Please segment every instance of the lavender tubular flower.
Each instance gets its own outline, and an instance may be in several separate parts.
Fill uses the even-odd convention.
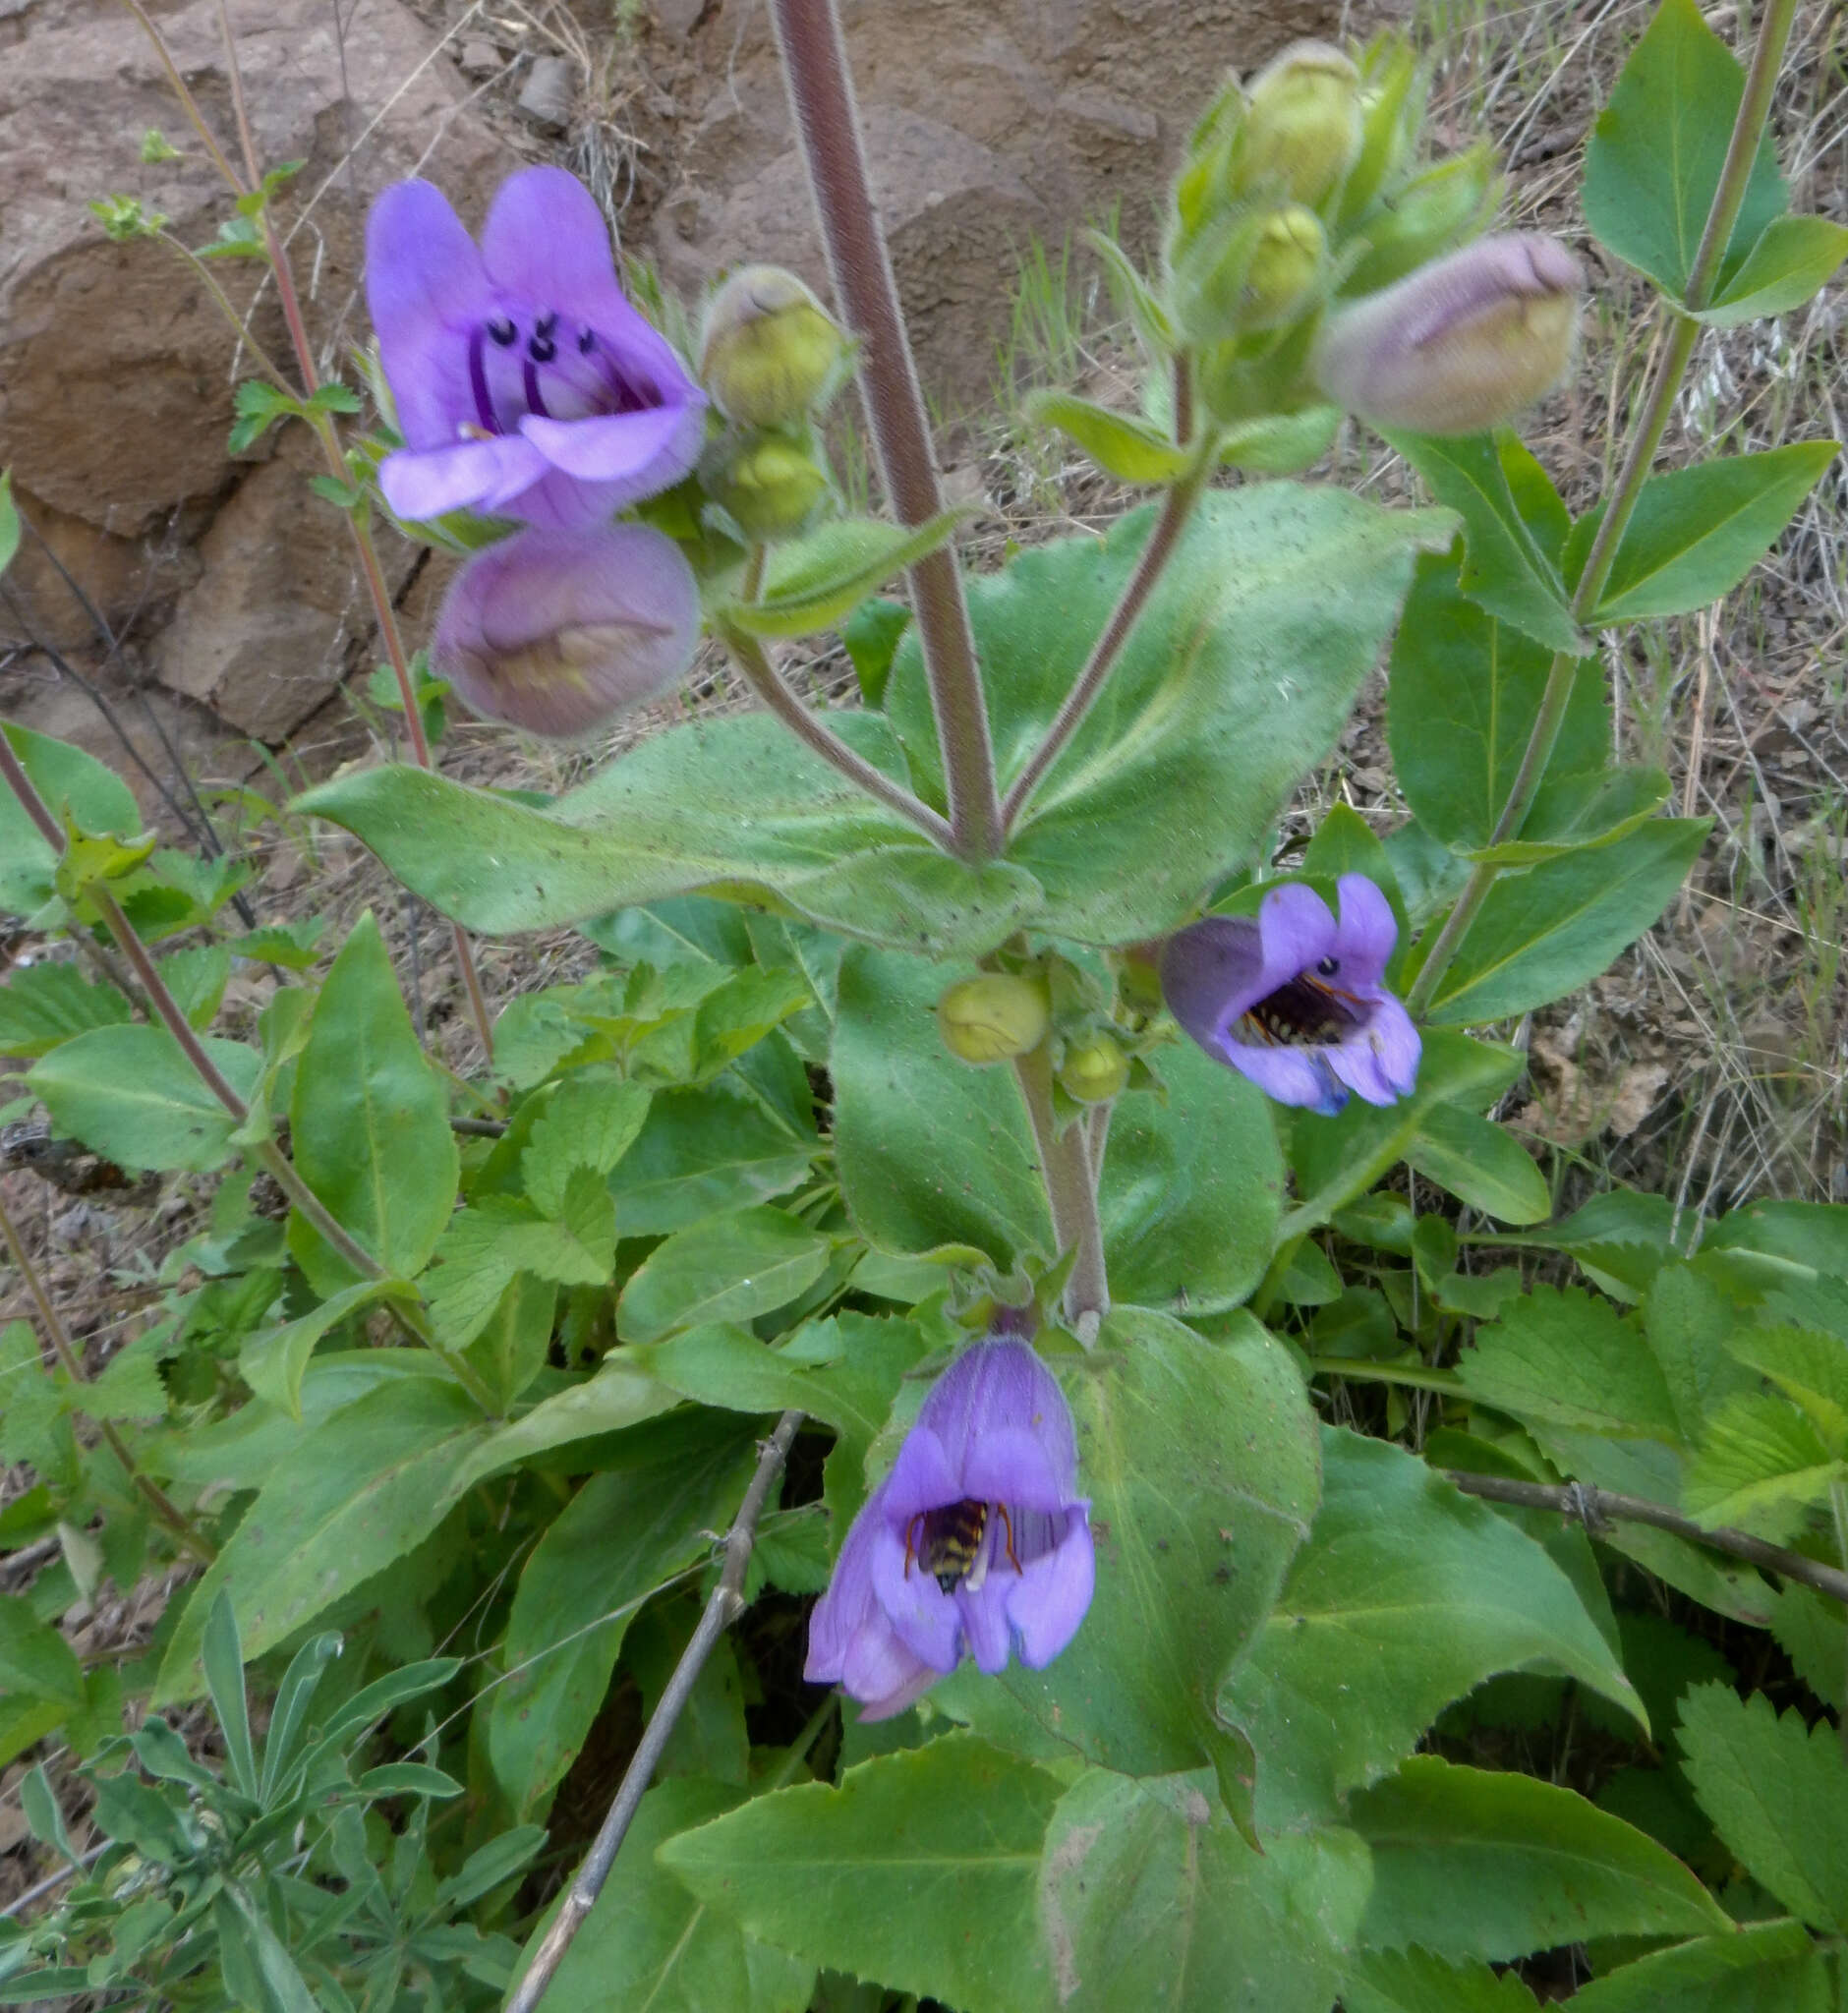
[[[1179,933],[1163,948],[1161,974],[1165,1004],[1186,1033],[1210,1056],[1246,1075],[1277,1101],[1333,1115],[1345,1105],[1350,1089],[1373,1105],[1390,1105],[1415,1089],[1422,1044],[1405,1008],[1380,983],[1398,932],[1390,907],[1377,886],[1360,875],[1346,875],[1338,881],[1339,922],[1312,889],[1291,884],[1266,893],[1255,919],[1212,916]]]
[[[1557,383],[1572,359],[1583,275],[1575,258],[1555,240],[1532,232],[1487,236],[1329,316],[1317,343],[1311,370],[1324,395],[1376,426],[1436,434],[1461,434],[1484,431],[1512,418]]]
[[[1069,1643],[1089,1607],[1095,1576],[1087,1501],[1076,1496],[1076,1448],[1071,1416],[1056,1380],[1025,1342],[1008,1338],[983,1341],[959,1355],[933,1387],[888,1476],[871,1495],[847,1533],[829,1588],[812,1613],[805,1678],[811,1682],[839,1682],[872,1720],[895,1715],[969,1653],[986,1675],[1005,1670],[1012,1654],[1030,1668],[1044,1668]]]
[[[592,196],[564,170],[536,166],[508,177],[491,206],[479,250],[439,190],[419,179],[393,184],[375,202],[368,224],[366,283],[369,306],[406,445],[381,464],[380,487],[392,511],[414,521],[468,507],[556,528],[593,523],[680,480],[692,467],[703,441],[705,398],[684,373],[670,345],[644,320],[619,290],[605,223]]]
[[[477,554],[463,567],[448,591],[432,643],[432,667],[476,714],[548,736],[577,736],[672,688],[690,665],[699,636],[698,588],[690,566],[671,539],[648,526],[625,524],[559,531],[529,529]]]

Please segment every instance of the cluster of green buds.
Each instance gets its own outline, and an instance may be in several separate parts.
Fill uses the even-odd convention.
[[[822,513],[833,491],[832,478],[812,426],[844,380],[849,361],[847,340],[809,288],[793,274],[775,266],[751,265],[732,272],[708,303],[699,344],[698,374],[720,422],[699,462],[697,477],[715,527],[746,544],[767,544],[797,537]]]
[[[1432,165],[1418,160],[1424,107],[1418,64],[1401,36],[1384,35],[1354,58],[1325,43],[1301,41],[1285,49],[1244,87],[1229,83],[1194,133],[1177,184],[1167,243],[1168,314],[1177,343],[1193,356],[1204,408],[1224,428],[1339,404],[1382,426],[1461,433],[1509,417],[1555,382],[1570,361],[1580,278],[1571,257],[1549,240],[1525,240],[1530,256],[1510,257],[1503,237],[1471,246],[1491,217],[1502,190],[1490,147],[1481,144]]]

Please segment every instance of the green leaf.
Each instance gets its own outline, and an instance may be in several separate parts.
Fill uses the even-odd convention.
[[[1604,623],[1693,611],[1704,607],[1737,587],[1777,539],[1839,451],[1836,441],[1825,439],[1799,442],[1760,453],[1725,456],[1652,477],[1645,483],[1612,563],[1609,579],[1592,619]],[[1602,503],[1575,526],[1567,562],[1576,578],[1604,516]]]
[[[1571,1676],[1647,1727],[1638,1696],[1573,1584],[1543,1547],[1482,1503],[1467,1498],[1415,1458],[1391,1445],[1330,1428],[1323,1431],[1323,1504],[1257,1641],[1219,1700],[1223,1716],[1242,1726],[1260,1758],[1256,1812],[1265,1831],[1336,1814],[1338,1795],[1372,1783],[1411,1753],[1442,1708],[1499,1671],[1534,1670]]]
[[[1231,870],[1253,863],[1300,776],[1326,755],[1396,619],[1415,550],[1450,539],[1455,521],[1445,512],[1385,511],[1334,489],[1279,483],[1205,493],[1099,699],[1024,812],[1006,855],[1046,891],[1041,927],[1087,944],[1120,944],[1157,935],[1186,919]],[[1137,564],[1155,519],[1152,507],[1122,517],[1105,538],[1065,539],[1021,553],[1001,571],[969,582],[971,617],[985,674],[998,770],[1005,787],[1038,747]],[[942,778],[920,648],[908,634],[895,659],[886,706],[921,789],[941,802]]]
[[[1506,1224],[1526,1225],[1543,1221],[1551,1212],[1549,1186],[1529,1153],[1513,1136],[1489,1120],[1453,1105],[1435,1105],[1423,1113],[1406,1158],[1414,1169],[1473,1208]]]
[[[1795,1536],[1804,1528],[1807,1508],[1826,1502],[1832,1485],[1848,1475],[1848,1464],[1834,1454],[1806,1414],[1779,1398],[1745,1393],[1726,1400],[1710,1417],[1706,1436],[1689,1465],[1682,1488],[1682,1504],[1700,1523],[1711,1526],[1736,1524],[1780,1541]]]
[[[1044,389],[1030,395],[1023,410],[1029,422],[1058,429],[1105,472],[1123,483],[1141,486],[1168,486],[1185,474],[1194,457],[1192,450],[1176,444],[1167,431],[1138,417],[1115,411],[1071,394]]]
[[[899,604],[875,597],[864,602],[840,625],[841,642],[854,667],[865,706],[875,709],[881,706],[894,656],[912,615],[909,608]]]
[[[238,1370],[255,1395],[301,1422],[301,1386],[316,1346],[335,1326],[388,1296],[415,1303],[415,1290],[401,1280],[363,1281],[328,1297],[306,1314],[279,1327],[248,1337],[239,1353]]]
[[[1599,242],[1627,263],[1648,274],[1675,300],[1685,300],[1688,280],[1718,184],[1745,81],[1740,64],[1704,19],[1695,0],[1663,0],[1648,29],[1633,51],[1596,122],[1587,157],[1583,198],[1587,220]],[[1784,210],[1787,196],[1767,131],[1754,162],[1740,212],[1715,275],[1722,295],[1768,224]]]
[[[618,1331],[626,1342],[645,1343],[701,1323],[747,1320],[793,1301],[822,1276],[833,1250],[832,1240],[783,1211],[762,1206],[694,1225],[667,1237],[629,1278],[617,1304]]]
[[[806,1179],[820,1144],[811,1124],[798,1132],[732,1081],[721,1081],[700,1089],[658,1092],[638,1138],[615,1168],[610,1182],[624,1236],[659,1236],[788,1191]]]
[[[307,1042],[298,1061],[291,1106],[292,1153],[299,1173],[341,1225],[393,1275],[410,1279],[427,1263],[453,1212],[459,1165],[444,1082],[419,1047],[375,917],[368,910],[356,924],[320,987]],[[353,1283],[352,1269],[298,1213],[290,1223],[291,1249],[319,1291],[333,1293]]]
[[[815,1970],[740,1930],[726,1915],[691,1894],[657,1859],[662,1848],[731,1811],[747,1799],[742,1787],[711,1780],[685,1777],[659,1782],[644,1796],[616,1866],[547,1989],[546,2004],[556,2013],[612,2013],[612,2008],[644,2008],[659,2013],[803,2013],[813,1994]],[[549,1924],[549,1917],[532,1934],[526,1962]]]
[[[1848,1454],[1848,1351],[1837,1337],[1787,1326],[1768,1326],[1739,1331],[1728,1338],[1728,1349],[1735,1359],[1765,1377],[1807,1415],[1832,1454]]]
[[[348,1591],[417,1546],[438,1524],[452,1500],[454,1472],[491,1429],[467,1396],[453,1383],[434,1375],[391,1381],[331,1415],[319,1428],[296,1435],[247,1514],[196,1589],[170,1640],[150,1702],[156,1706],[193,1697],[200,1689],[199,1647],[203,1625],[218,1588],[230,1588],[246,1655],[254,1659],[304,1627]]]
[[[1374,1883],[1358,1937],[1363,1944],[1390,1950],[1419,1944],[1443,1959],[1508,1961],[1566,1942],[1620,1935],[1690,1935],[1726,1928],[1729,1921],[1696,1877],[1658,1844],[1571,1791],[1516,1773],[1489,1773],[1429,1757],[1413,1757],[1394,1777],[1353,1797],[1353,1822],[1371,1848]]]
[[[1342,1984],[1342,2004],[1346,2013],[1535,2013],[1538,2002],[1513,1972],[1498,1974],[1484,1967],[1452,1968],[1424,1950],[1361,1952],[1350,1965]]]
[[[1324,405],[1286,415],[1271,415],[1239,423],[1225,431],[1219,452],[1220,465],[1262,475],[1292,475],[1306,469],[1326,455],[1333,446],[1345,416],[1338,407]]]
[[[1463,521],[1466,551],[1456,583],[1464,597],[1548,650],[1583,655],[1588,641],[1572,615],[1555,562],[1546,555],[1522,514],[1494,436],[1487,433],[1448,438],[1388,431],[1384,436],[1416,470],[1437,501],[1457,511]]]
[[[140,807],[127,785],[108,767],[76,747],[22,726],[0,722],[0,728],[54,818],[89,833],[137,834],[143,828]],[[56,855],[11,789],[0,789],[0,910],[29,917],[53,898]]]
[[[232,1136],[238,1122],[202,1082],[176,1041],[164,1028],[139,1024],[101,1027],[64,1043],[34,1064],[26,1081],[46,1106],[56,1127],[111,1161],[133,1168],[209,1172],[233,1157]],[[253,1096],[262,1064],[256,1052],[238,1043],[205,1038],[202,1048],[241,1098]]]
[[[0,994],[0,1055],[28,1059],[43,1056],[62,1042],[92,1029],[128,1022],[132,1017],[128,1002],[114,986],[88,982],[73,963],[47,963],[13,967]]]
[[[1733,1307],[1710,1282],[1686,1263],[1664,1263],[1649,1285],[1644,1303],[1644,1329],[1670,1392],[1683,1442],[1691,1445],[1700,1439],[1706,1414],[1723,1398],[1752,1387],[1752,1375],[1726,1348],[1739,1319]]]
[[[1779,1716],[1761,1692],[1742,1701],[1728,1684],[1710,1684],[1692,1690],[1682,1701],[1679,1738],[1686,1773],[1699,1802],[1729,1849],[1785,1908],[1812,1927],[1838,1935],[1848,1931],[1848,1771],[1837,1733],[1824,1719],[1812,1730],[1796,1708]]]
[[[160,1375],[156,1354],[140,1339],[117,1353],[83,1392],[82,1409],[92,1418],[112,1421],[158,1418],[167,1411],[167,1394]]]
[[[1004,1268],[1028,1252],[1051,1258],[1051,1230],[1029,1126],[1010,1068],[969,1066],[951,1057],[938,1036],[932,1009],[951,975],[923,960],[855,949],[842,962],[831,1070],[836,1090],[835,1134],[842,1190],[857,1227],[878,1248],[911,1254],[957,1243],[986,1251]],[[1168,1103],[1138,1092],[1122,1098],[1115,1110],[1100,1204],[1113,1289],[1125,1300],[1189,1306],[1203,1312],[1235,1305],[1253,1290],[1268,1261],[1282,1191],[1282,1171],[1267,1104],[1251,1086],[1188,1047],[1163,1054]]]
[[[354,771],[303,795],[295,807],[345,826],[375,849],[398,878],[450,918],[487,935],[520,934],[702,890],[772,903],[852,937],[944,954],[980,954],[1004,942],[1041,903],[1032,875],[1004,861],[971,868],[939,853],[910,824],[866,797],[763,713],[685,724],[650,738],[545,810],[405,766]],[[902,779],[904,761],[883,718],[843,710],[830,723],[864,758]]]
[[[632,1361],[625,1351],[608,1353],[593,1375],[546,1398],[519,1418],[491,1432],[459,1467],[450,1487],[458,1495],[486,1477],[562,1447],[606,1436],[675,1409],[676,1395]]]
[[[1802,1926],[1785,1920],[1743,1924],[1726,1933],[1699,1938],[1648,1955],[1590,1981],[1573,1995],[1575,2013],[1835,2013],[1836,2005],[1821,1953]]]
[[[1491,891],[1456,958],[1438,985],[1427,1018],[1438,1024],[1478,1024],[1523,1013],[1571,993],[1598,974],[1656,921],[1681,886],[1703,845],[1711,821],[1655,818],[1607,845],[1568,854],[1520,875],[1504,875]]]
[[[1468,1397],[1515,1415],[1595,1433],[1679,1442],[1679,1421],[1660,1366],[1633,1321],[1625,1321],[1609,1303],[1576,1288],[1561,1290],[1540,1286],[1511,1304],[1502,1321],[1476,1329],[1474,1348],[1461,1356],[1457,1371]]]
[[[892,1989],[938,1996],[972,2013],[1039,2013],[1048,2003],[1051,1966],[1037,1927],[1041,1845],[1061,1790],[1055,1776],[975,1740],[951,1735],[914,1751],[881,1756],[847,1771],[838,1787],[811,1783],[771,1793],[657,1848],[657,1863],[750,1933],[816,1964],[878,1980]]]
[[[648,1116],[652,1098],[647,1088],[612,1077],[579,1075],[551,1099],[535,1123],[520,1163],[525,1193],[544,1217],[556,1219],[563,1213],[567,1180],[573,1172],[585,1168],[600,1177],[608,1175],[635,1141]]]
[[[501,1653],[506,1677],[491,1693],[486,1733],[493,1771],[522,1821],[542,1814],[601,1710],[628,1622],[653,1591],[708,1558],[714,1538],[734,1518],[757,1460],[753,1427],[727,1415],[690,1413],[626,1436],[612,1465],[586,1483],[548,1527],[520,1573]]]
[[[1780,216],[1769,223],[1722,290],[1694,317],[1710,326],[1729,327],[1748,320],[1783,314],[1806,304],[1828,282],[1848,253],[1848,228],[1816,215]]]
[[[223,1739],[232,1782],[245,1797],[256,1799],[259,1780],[251,1733],[243,1668],[243,1652],[233,1605],[227,1591],[221,1586],[212,1598],[201,1639],[202,1665],[210,1701]]]
[[[1287,1351],[1247,1316],[1231,1317],[1222,1338],[1210,1344],[1164,1313],[1120,1306],[1107,1318],[1095,1355],[1067,1376],[1097,1546],[1096,1592],[1074,1641],[1043,1672],[1013,1665],[998,1680],[960,1672],[934,1694],[941,1707],[999,1741],[1036,1738],[1039,1753],[1080,1757],[1125,1774],[1161,1776],[1212,1762],[1222,1774],[1249,1765],[1242,1743],[1230,1740],[1217,1709],[1220,1689],[1268,1612],[1315,1510],[1318,1460],[1312,1417],[1299,1374]]]
[[[1394,647],[1388,697],[1389,737],[1401,785],[1421,829],[1462,854],[1506,865],[1532,865],[1578,846],[1618,837],[1657,808],[1668,789],[1660,771],[1610,767],[1611,728],[1602,662],[1589,657],[1579,665],[1547,771],[1515,841],[1492,847],[1491,837],[1516,779],[1540,709],[1553,653],[1482,610],[1459,591],[1448,560],[1421,560]]]
[[[31,1698],[56,1701],[74,1709],[83,1706],[86,1697],[84,1675],[75,1653],[58,1629],[38,1619],[29,1600],[23,1595],[0,1595],[0,1685],[10,1696],[23,1694]]]
[[[1350,1830],[1332,1829],[1265,1839],[1258,1854],[1211,1802],[1212,1778],[1179,1776],[1138,1783],[1092,1769],[1063,1796],[1048,1830],[1041,1873],[1041,1917],[1053,1963],[1057,2005],[1066,2013],[1124,2013],[1124,2008],[1160,2007],[1168,2013],[1326,2013],[1366,1894],[1364,1848]]]
[[[22,534],[21,520],[12,490],[10,470],[0,470],[0,573],[4,573],[16,556]]]
[[[945,511],[914,530],[870,519],[846,519],[824,524],[801,539],[775,548],[762,599],[750,603],[728,602],[715,612],[715,622],[755,636],[774,639],[798,638],[833,627],[888,580],[949,543],[968,514],[960,508]]]
[[[461,1347],[473,1341],[491,1318],[509,1284],[523,1271],[558,1286],[602,1287],[611,1281],[615,1256],[615,1211],[606,1186],[591,1170],[578,1169],[567,1179],[562,1216],[556,1221],[540,1218],[528,1202],[491,1194],[457,1213],[439,1237],[435,1265],[423,1287],[437,1333],[449,1347]]]
[[[217,1013],[230,974],[230,952],[226,945],[214,943],[180,950],[157,960],[160,976],[190,1025],[197,1029],[207,1028]]]

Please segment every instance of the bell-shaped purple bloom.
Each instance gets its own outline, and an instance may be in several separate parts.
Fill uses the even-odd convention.
[[[1245,1074],[1276,1100],[1332,1115],[1344,1106],[1351,1089],[1371,1105],[1390,1105],[1415,1089],[1422,1044],[1406,1008],[1380,985],[1398,930],[1387,899],[1370,880],[1351,873],[1338,880],[1339,922],[1312,889],[1284,885],[1265,893],[1255,919],[1212,916],[1176,934],[1162,949],[1161,977],[1165,1003],[1184,1031],[1211,1056]]]
[[[411,179],[388,187],[373,205],[367,230],[367,298],[406,445],[380,466],[380,489],[395,514],[416,521],[465,507],[559,528],[591,523],[674,484],[691,469],[703,444],[705,400],[668,344],[622,296],[603,216],[587,190],[564,170],[541,165],[510,175],[492,201],[479,249],[442,194],[431,183]]]
[[[626,523],[562,531],[527,529],[472,556],[451,584],[430,647],[432,665],[475,714],[550,737],[580,735],[671,689],[690,667],[700,634],[698,586],[689,563],[673,541],[650,526]]]
[[[1069,1643],[1090,1604],[1095,1575],[1087,1501],[1076,1496],[1076,1450],[1071,1416],[1057,1381],[1023,1341],[991,1337],[958,1356],[929,1393],[892,1469],[853,1521],[828,1589],[812,1613],[805,1678],[837,1683],[864,1705],[863,1720],[887,1718],[909,1704],[968,1652],[985,1674],[1002,1672],[1013,1655],[1030,1668],[1043,1668]]]

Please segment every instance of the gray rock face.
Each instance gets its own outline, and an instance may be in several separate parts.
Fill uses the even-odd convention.
[[[29,639],[52,644],[117,700],[145,676],[203,708],[187,742],[208,742],[215,722],[266,741],[283,737],[324,700],[372,626],[338,518],[305,491],[307,434],[278,461],[273,436],[240,466],[225,456],[235,382],[257,373],[205,287],[168,246],[109,243],[87,203],[125,192],[164,214],[183,245],[208,244],[232,201],[169,90],[148,40],[117,0],[27,0],[0,24],[0,464],[11,464],[24,510],[112,630],[133,623],[147,652],[109,652],[64,577],[30,539],[0,605],[0,651]],[[357,289],[365,205],[388,180],[429,173],[473,216],[515,159],[472,111],[446,62],[429,63],[430,31],[397,0],[362,0],[336,40],[333,10],[317,0],[232,0],[246,106],[261,163],[305,162],[276,212],[291,237],[307,318],[324,370],[343,366],[345,344],[365,332]],[[178,65],[227,150],[237,144],[215,0],[155,11]],[[25,658],[0,674],[0,712],[51,722],[119,763],[122,751],[89,708],[87,724],[43,658]],[[258,260],[222,259],[210,268],[267,350],[289,361],[286,331]],[[144,166],[136,148],[150,127],[182,148],[183,159]]]

